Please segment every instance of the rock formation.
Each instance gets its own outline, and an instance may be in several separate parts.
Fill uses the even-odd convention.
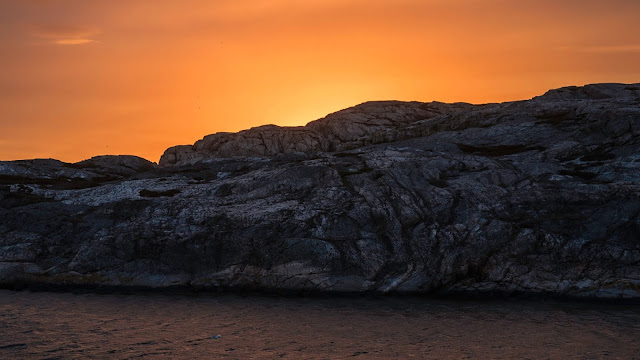
[[[369,102],[335,113],[302,127],[264,126],[236,133],[212,134],[193,144],[169,148],[156,165],[141,158],[104,156],[73,164],[50,160],[0,162],[0,283],[9,287],[24,283],[165,287],[277,289],[336,291],[413,292],[525,292],[575,296],[640,297],[640,84],[601,84],[557,89],[527,101],[483,105],[406,102]]]

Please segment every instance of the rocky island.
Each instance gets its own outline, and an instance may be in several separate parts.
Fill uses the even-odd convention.
[[[200,289],[254,289],[337,292],[424,293],[531,293],[567,296],[640,298],[640,84],[597,84],[553,90],[532,100],[482,105],[385,101],[365,103],[330,115],[301,127],[262,126],[237,133],[216,133],[195,143],[168,148],[158,164],[133,156],[100,156],[76,163],[45,159],[0,162],[0,286],[11,288],[31,284],[165,288],[179,286]]]

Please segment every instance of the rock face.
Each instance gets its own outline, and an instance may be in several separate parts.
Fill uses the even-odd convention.
[[[528,292],[578,296],[640,297],[640,84],[601,84],[553,90],[529,101],[480,105],[431,103],[375,102],[362,104],[296,128],[265,126],[241,132],[210,135],[192,145],[168,148],[158,166],[135,157],[99,157],[71,165],[52,160],[0,162],[0,281],[5,287],[25,282],[68,284],[214,287],[387,292],[480,291]]]

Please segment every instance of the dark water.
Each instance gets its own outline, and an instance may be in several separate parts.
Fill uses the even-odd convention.
[[[128,359],[135,358],[158,359],[276,359],[280,358],[299,359],[524,359],[640,359],[640,306],[630,306],[539,301],[450,301],[413,298],[340,298],[336,299],[251,297],[200,295],[112,295],[45,293],[0,291],[0,359]]]

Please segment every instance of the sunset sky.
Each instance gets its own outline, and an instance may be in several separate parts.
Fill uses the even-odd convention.
[[[385,99],[484,103],[531,98],[555,87],[601,82],[640,82],[640,0],[195,0],[0,0],[0,160],[49,157],[73,162],[101,154],[134,154],[156,162],[164,150],[171,145],[192,143],[205,135],[220,131],[236,131],[264,124],[301,125],[330,113],[365,101]]]

